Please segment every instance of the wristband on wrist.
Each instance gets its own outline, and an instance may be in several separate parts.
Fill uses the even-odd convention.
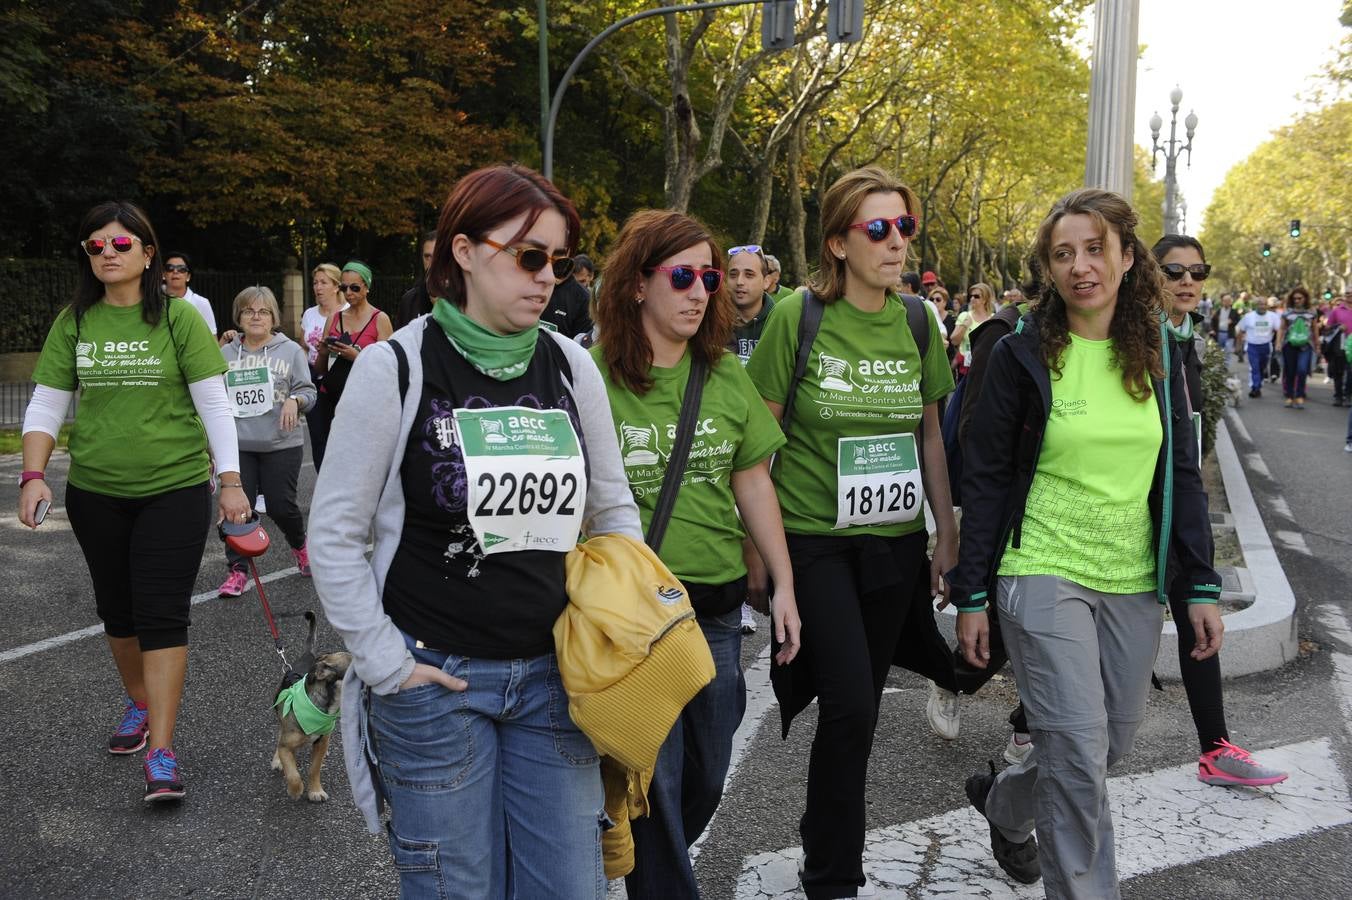
[[[220,485],[221,488],[229,488],[242,489],[242,483],[237,482],[228,484],[222,482]]]
[[[37,480],[41,480],[45,481],[45,473],[42,471],[30,470],[21,472],[19,484],[21,488],[30,481]]]

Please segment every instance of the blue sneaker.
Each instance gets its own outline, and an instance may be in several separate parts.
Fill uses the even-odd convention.
[[[148,754],[144,763],[146,784],[145,801],[150,802],[182,799],[186,792],[180,776],[177,760],[173,752],[165,748],[154,748]]]
[[[118,728],[108,741],[108,749],[111,754],[125,755],[134,753],[142,749],[147,742],[148,728],[148,710],[143,706],[138,706],[129,696],[125,698],[124,714]]]

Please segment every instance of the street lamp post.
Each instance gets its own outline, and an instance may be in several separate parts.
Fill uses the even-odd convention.
[[[1170,94],[1171,109],[1170,134],[1167,144],[1161,146],[1159,138],[1163,122],[1158,112],[1154,114],[1149,122],[1152,134],[1152,170],[1155,165],[1159,153],[1163,151],[1166,159],[1165,194],[1163,213],[1165,233],[1177,233],[1179,221],[1176,170],[1177,159],[1183,152],[1187,151],[1189,168],[1194,134],[1198,123],[1198,116],[1191,111],[1185,119],[1186,145],[1178,140],[1176,134],[1177,118],[1183,93],[1177,85]]]

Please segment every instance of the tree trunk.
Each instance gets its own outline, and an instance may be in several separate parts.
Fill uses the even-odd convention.
[[[756,198],[752,216],[751,242],[758,244],[763,244],[768,226],[774,182],[774,167],[779,151],[779,144],[774,144],[763,159],[759,162],[755,170]]]
[[[795,284],[800,285],[806,282],[808,275],[808,267],[806,249],[806,214],[803,202],[801,175],[805,134],[805,120],[801,119],[794,128],[789,142],[787,158],[788,215],[789,263],[786,267],[787,273],[792,275]]]

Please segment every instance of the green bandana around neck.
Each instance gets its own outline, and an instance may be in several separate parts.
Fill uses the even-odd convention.
[[[473,320],[445,298],[437,298],[433,308],[433,317],[443,330],[454,348],[479,372],[498,381],[509,381],[524,374],[534,354],[539,328],[538,322],[527,329],[514,334],[500,335]]]
[[[1167,319],[1166,322],[1170,331],[1178,340],[1183,341],[1192,340],[1194,329],[1194,324],[1191,315],[1185,314],[1182,324],[1175,327],[1171,319]]]
[[[360,262],[354,261],[350,261],[344,265],[342,272],[352,272],[358,274],[364,281],[368,290],[373,286],[373,274],[371,269],[366,265]]]
[[[306,678],[302,677],[280,693],[273,707],[280,707],[283,715],[294,714],[298,724],[307,735],[326,735],[332,732],[339,717],[339,713],[329,714],[316,707],[306,693]]]

